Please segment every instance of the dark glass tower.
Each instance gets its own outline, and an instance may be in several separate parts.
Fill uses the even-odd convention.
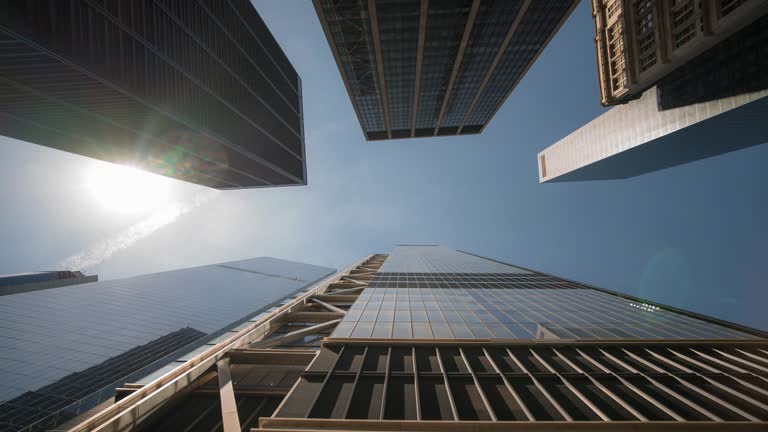
[[[306,184],[301,80],[249,0],[200,1],[168,0],[96,1],[0,0],[0,134],[26,141],[114,163],[126,164],[178,179],[220,189],[243,188]]]
[[[229,430],[309,431],[313,430],[382,431],[756,431],[768,428],[768,333],[439,246],[399,246],[389,255],[371,255],[312,289],[275,314],[234,337],[236,350],[221,343],[218,351],[193,358],[201,365],[216,361],[217,381],[186,364],[175,371],[183,381],[192,383],[190,392],[180,389],[165,398],[166,414],[153,417],[115,408],[108,418],[86,420],[75,432],[101,425],[108,429],[128,421],[142,421],[143,430],[203,431],[220,422]],[[170,381],[161,377],[130,394],[132,407],[157,406],[151,390]]]
[[[367,0],[314,0],[314,4],[361,125],[368,140],[480,133],[485,127],[560,27],[578,2],[574,0],[533,1],[529,0]]]

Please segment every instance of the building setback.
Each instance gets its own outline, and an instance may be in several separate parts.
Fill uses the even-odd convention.
[[[707,0],[699,1],[615,0],[590,0],[597,33],[595,39],[601,97],[601,103],[607,106],[626,102],[638,96],[666,75],[753,22],[768,11],[768,3],[763,0]]]
[[[263,187],[306,184],[301,80],[249,0],[189,1],[173,0],[95,1],[0,0],[0,32],[0,134],[25,141],[110,162],[135,166],[155,173],[219,189]]]
[[[366,139],[371,140],[449,135],[476,134],[483,130],[577,4],[579,0],[554,0],[542,1],[520,0],[405,0],[393,1],[313,0],[317,12]]]
[[[424,245],[397,246],[390,255],[371,255],[310,289],[303,295],[213,347],[190,358],[170,374],[127,386],[118,394],[119,404],[103,411],[99,417],[82,418],[70,431],[123,430],[206,431],[219,424],[224,432],[244,430],[285,431],[337,430],[358,431],[505,431],[518,430],[563,431],[758,431],[768,427],[768,340],[765,332],[443,247]],[[174,390],[158,395],[160,385]]]
[[[265,257],[125,278],[0,295],[0,431],[8,432],[48,430],[114,397],[116,387],[139,378],[172,362],[180,356],[208,343],[238,326],[248,325],[250,320],[260,320],[259,315],[279,306],[298,291],[333,273],[331,269]]]

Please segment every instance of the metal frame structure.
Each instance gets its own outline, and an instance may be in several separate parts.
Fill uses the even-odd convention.
[[[723,431],[764,430],[768,423],[768,344],[765,340],[741,342],[684,340],[673,341],[625,340],[599,341],[560,341],[396,340],[333,338],[325,341],[322,351],[273,415],[260,420],[260,430],[420,430],[469,430],[486,431],[509,430],[718,430]]]
[[[317,341],[317,334],[327,334],[338,322],[386,258],[386,255],[371,255],[321,282],[306,292],[264,317],[189,360],[177,368],[143,386],[129,384],[118,390],[116,403],[70,429],[71,432],[97,431],[126,431],[138,429],[169,410],[179,400],[202,393],[218,393],[225,432],[241,430],[234,395],[243,394],[264,397],[277,397],[286,394],[293,382],[286,388],[277,385],[265,386],[238,386],[235,368],[249,365],[266,369],[257,372],[257,376],[301,370],[313,360],[318,351],[314,345]]]

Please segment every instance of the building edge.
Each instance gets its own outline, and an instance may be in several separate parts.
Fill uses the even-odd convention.
[[[768,332],[736,323],[711,317],[706,315],[671,306],[658,302],[603,288],[559,276],[552,275],[518,265],[514,265],[506,262],[486,257],[457,249],[458,252],[495,262],[529,271],[540,275],[553,276],[559,279],[612,295],[626,299],[658,307],[662,309],[700,320],[725,327],[730,329],[740,331],[764,339],[768,339]]]

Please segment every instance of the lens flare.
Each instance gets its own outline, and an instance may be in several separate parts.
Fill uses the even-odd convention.
[[[160,176],[143,171],[133,167],[104,163],[100,163],[91,168],[88,174],[87,183],[88,188],[96,201],[107,209],[120,213],[138,213],[150,211],[162,205],[167,202],[171,180]]]

